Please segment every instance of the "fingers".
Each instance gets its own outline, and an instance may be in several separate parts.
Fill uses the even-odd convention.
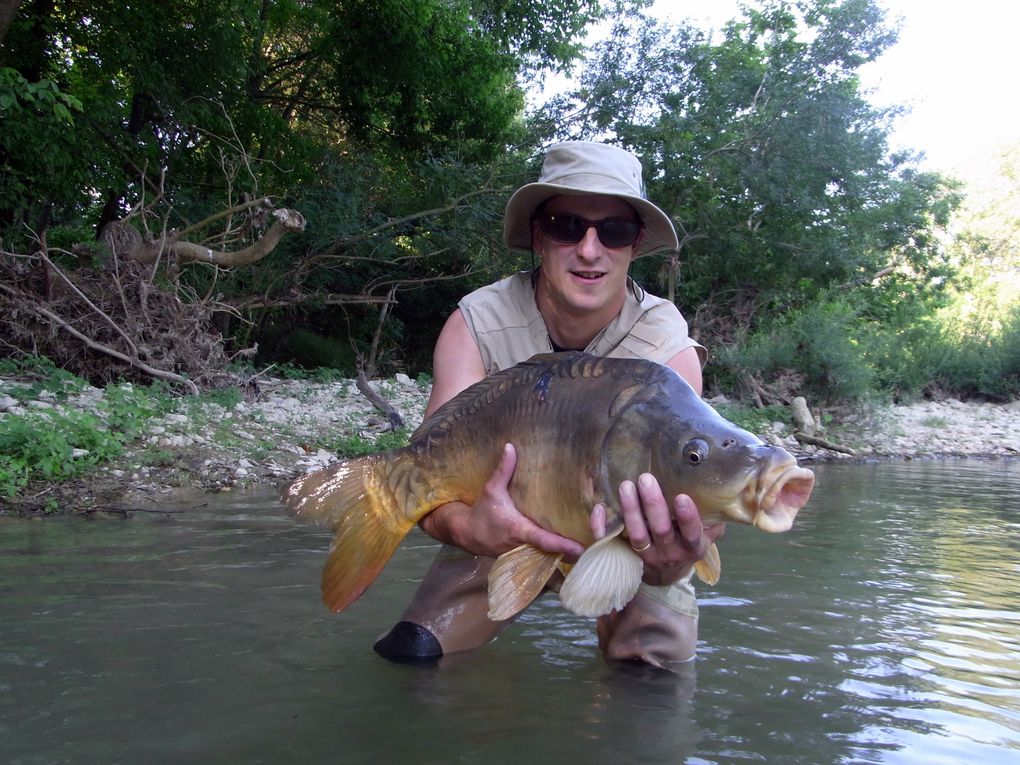
[[[677,532],[680,543],[685,549],[692,551],[698,551],[702,546],[704,527],[694,502],[686,495],[678,495],[674,500],[673,509]]]
[[[650,584],[670,584],[687,573],[692,565],[707,554],[713,542],[725,532],[725,524],[721,523],[705,526],[694,502],[688,495],[678,495],[668,502],[656,480],[651,474],[641,474],[635,482],[625,481],[620,484],[619,493],[625,529],[631,545],[640,556],[644,564],[643,580]]]
[[[493,489],[501,488],[499,489],[507,490],[516,468],[517,458],[515,447],[510,443],[506,443],[497,466],[489,480],[490,487]]]
[[[670,512],[670,508],[657,481],[652,475],[646,473],[639,476],[637,484],[638,492],[645,519],[655,543],[671,540],[675,534],[673,518]]]
[[[594,506],[590,518],[590,525],[593,536],[596,540],[601,539],[606,533],[606,511],[605,506],[600,503]]]
[[[704,537],[711,543],[715,542],[724,535],[726,527],[726,523],[718,523],[704,528]]]
[[[636,485],[630,481],[625,481],[620,484],[619,493],[622,514],[627,535],[631,545],[637,552],[647,549],[651,543],[651,535],[646,526],[641,508],[640,501]]]
[[[522,544],[529,544],[549,552],[560,553],[570,560],[575,560],[584,552],[584,546],[578,542],[545,529],[521,513],[514,504],[509,489],[517,464],[517,453],[512,443],[506,443],[497,466],[487,483],[486,494],[475,506],[480,527],[477,532],[483,539],[490,549],[499,554]]]
[[[636,483],[629,481],[622,482],[619,490],[625,527],[632,547],[639,551],[645,550],[652,544],[670,541],[674,535],[673,519],[669,507],[655,478],[648,474],[642,474]]]
[[[547,530],[540,526],[529,521],[528,527],[521,529],[520,535],[523,543],[530,544],[544,551],[563,554],[569,563],[577,560],[584,551],[584,546],[576,541]]]

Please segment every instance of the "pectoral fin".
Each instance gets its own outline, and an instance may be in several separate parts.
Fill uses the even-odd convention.
[[[567,576],[560,590],[561,603],[569,610],[581,616],[600,616],[614,610],[622,609],[634,596],[640,584],[643,568],[642,560],[619,535],[622,530],[622,525],[616,531],[598,540],[584,552]]]
[[[713,543],[704,557],[695,563],[695,572],[702,581],[710,585],[716,584],[720,578],[721,570],[721,559],[716,545]]]
[[[489,573],[488,582],[488,601],[489,607],[488,618],[494,621],[501,621],[512,617],[529,605],[540,593],[556,569],[563,555],[544,551],[527,544],[518,547],[498,557]]]

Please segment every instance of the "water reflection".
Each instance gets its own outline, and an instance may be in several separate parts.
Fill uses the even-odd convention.
[[[371,642],[396,619],[435,548],[416,533],[366,596],[339,617],[320,606],[317,584],[329,536],[283,517],[270,494],[218,498],[218,504],[118,521],[0,521],[0,759],[6,763],[109,762],[430,762],[541,763],[564,759],[589,763],[872,762],[1013,762],[1020,742],[1020,465],[1008,462],[935,462],[886,465],[820,466],[817,492],[790,534],[772,535],[731,527],[721,545],[724,575],[716,587],[702,587],[701,658],[678,675],[601,662],[591,622],[565,613],[550,595],[533,606],[498,642],[435,668],[391,665],[371,653]]]

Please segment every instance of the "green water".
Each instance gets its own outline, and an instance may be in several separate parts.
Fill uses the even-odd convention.
[[[431,541],[415,532],[366,595],[343,615],[329,614],[318,600],[318,578],[329,536],[283,516],[270,493],[221,496],[123,520],[0,520],[0,762],[21,765],[45,763],[623,763],[1015,763],[1020,752],[1020,462],[951,461],[817,467],[819,487],[790,533],[775,536],[732,526],[720,544],[724,574],[717,586],[698,589],[702,612],[700,658],[681,675],[607,667],[599,657],[591,622],[561,610],[553,595],[538,601],[497,643],[434,668],[391,665],[370,651],[371,642],[395,620],[435,550]]]

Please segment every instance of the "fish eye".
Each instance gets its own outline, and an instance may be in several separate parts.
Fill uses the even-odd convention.
[[[690,465],[697,465],[707,459],[709,452],[708,444],[704,440],[698,439],[692,439],[683,448],[682,455],[685,462]]]

